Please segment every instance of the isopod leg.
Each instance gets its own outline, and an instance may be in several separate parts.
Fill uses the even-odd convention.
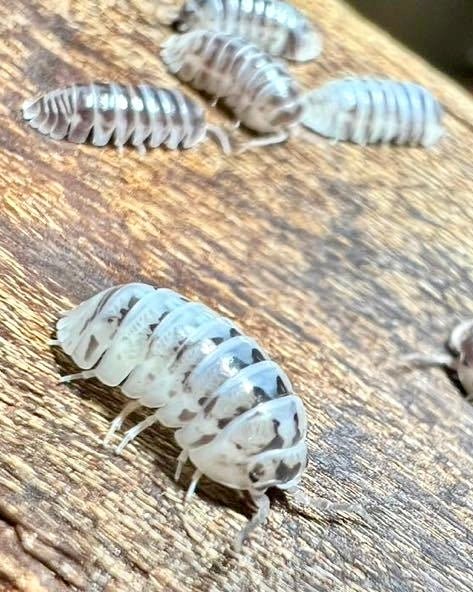
[[[197,469],[193,474],[192,479],[185,496],[185,503],[188,503],[194,495],[197,484],[200,479],[202,475],[201,471]]]
[[[257,139],[251,140],[242,145],[238,152],[240,154],[254,148],[266,146],[283,142],[288,139],[290,134],[286,130],[278,133],[267,135]]]
[[[184,450],[182,450],[177,459],[177,464],[175,473],[174,478],[176,482],[179,481],[180,475],[181,477],[182,468],[189,458],[188,451]]]
[[[125,419],[135,410],[140,407],[140,403],[134,400],[127,403],[123,408],[118,416],[113,420],[107,433],[104,439],[104,445],[107,445],[115,433],[117,431],[121,428]]]
[[[432,354],[418,354],[414,353],[402,357],[402,365],[409,367],[423,367],[444,366],[456,370],[456,359],[449,354],[444,353]]]
[[[232,148],[228,134],[221,128],[217,126],[211,125],[207,125],[206,135],[209,136],[209,133],[215,137],[220,145],[224,154],[228,155],[232,153]]]
[[[64,376],[59,379],[59,383],[65,383],[77,380],[91,378],[95,376],[95,374],[94,370],[87,370],[78,373],[67,375]]]
[[[158,421],[157,414],[152,414],[132,428],[126,432],[125,436],[121,442],[116,449],[116,454],[120,454],[127,445],[133,440],[143,431]]]
[[[266,520],[268,516],[270,508],[270,502],[268,497],[264,494],[258,493],[251,493],[252,499],[256,507],[256,511],[250,520],[240,532],[234,542],[233,547],[236,552],[240,552],[243,543],[248,537],[254,529],[263,524]]]

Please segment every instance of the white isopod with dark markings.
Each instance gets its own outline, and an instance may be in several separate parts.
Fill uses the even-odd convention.
[[[140,406],[156,409],[149,417],[129,430],[117,450],[121,450],[142,431],[156,422],[176,429],[175,438],[182,451],[178,458],[176,480],[180,475],[182,466],[189,458],[196,468],[185,499],[190,499],[202,474],[228,487],[249,492],[257,510],[237,539],[237,548],[255,527],[265,521],[269,510],[269,500],[265,493],[269,486],[294,491],[307,464],[306,417],[302,401],[294,392],[288,377],[254,340],[241,334],[234,324],[201,304],[189,301],[170,289],[156,289],[147,284],[133,283],[110,288],[94,296],[63,316],[57,323],[57,339],[50,343],[60,346],[84,372],[63,377],[62,382],[93,377],[110,386],[119,385],[124,394],[131,399],[111,425],[106,441],[121,427],[125,418]]]
[[[185,32],[198,29],[204,29],[226,33],[239,35],[254,43],[269,54],[295,61],[306,61],[314,59],[322,52],[322,42],[321,35],[301,12],[291,5],[279,0],[187,0],[183,5],[174,24],[175,28],[180,32]]]
[[[251,43],[237,36],[203,30],[199,30],[179,35],[175,35],[166,41],[162,47],[161,56],[169,71],[198,90],[202,90],[217,100],[222,99],[238,120],[251,130],[267,135],[249,143],[249,146],[259,146],[285,141],[299,124],[304,108],[304,100],[299,87],[284,65],[280,63]]]
[[[431,366],[443,366],[456,372],[459,380],[466,393],[468,401],[473,402],[473,318],[460,323],[452,330],[448,342],[448,347],[450,353],[445,352],[430,354],[412,354],[408,355],[403,358],[403,364],[410,366],[428,367]]]
[[[317,133],[338,141],[351,141],[358,144],[389,143],[419,145],[426,147],[433,145],[443,135],[442,118],[442,109],[436,98],[422,86],[409,82],[402,82],[372,78],[347,78],[332,81],[306,95],[307,105],[302,121],[304,126]]]
[[[121,147],[129,142],[138,149],[144,150],[145,143],[150,149],[164,144],[168,149],[189,148],[203,141],[209,132],[214,133],[219,140],[225,152],[230,152],[229,142],[223,130],[206,124],[204,109],[178,90],[171,90],[144,84],[134,86],[111,83],[74,84],[74,85],[52,91],[37,99],[26,102],[23,107],[23,115],[32,127],[56,140],[66,139],[71,142],[84,143],[90,138],[94,146],[104,146],[113,140],[115,146]]]

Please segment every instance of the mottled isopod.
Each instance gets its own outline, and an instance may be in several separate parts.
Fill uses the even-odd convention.
[[[141,405],[157,410],[128,431],[119,447],[118,452],[142,431],[156,422],[176,429],[175,438],[182,451],[178,459],[176,480],[186,459],[190,459],[196,468],[185,499],[190,499],[201,475],[234,489],[248,491],[258,510],[237,538],[237,547],[255,527],[265,521],[269,510],[269,501],[265,493],[268,487],[295,490],[307,463],[306,418],[302,401],[294,392],[288,377],[276,363],[272,361],[256,342],[242,334],[231,321],[220,316],[202,304],[191,302],[170,289],[156,289],[146,284],[133,283],[110,288],[94,296],[63,316],[57,323],[57,339],[50,343],[60,346],[84,372],[63,377],[62,382],[93,377],[110,386],[119,385],[124,394],[131,399],[111,425],[106,441],[120,428],[125,418]]]
[[[218,99],[222,98],[225,104],[235,115],[238,121],[250,129],[267,135],[249,143],[250,146],[259,146],[285,141],[289,136],[291,131],[299,124],[304,108],[304,101],[298,85],[283,65],[245,39],[227,34],[202,30],[198,30],[180,35],[175,35],[166,41],[162,48],[161,55],[170,72],[176,75],[182,80]]]
[[[458,324],[451,332],[448,342],[448,348],[451,353],[444,352],[433,354],[411,354],[403,357],[403,364],[410,366],[426,367],[433,366],[443,366],[456,372],[459,380],[467,395],[467,400],[473,402],[473,319],[469,319]]]
[[[277,0],[187,0],[183,5],[174,24],[175,28],[180,32],[185,32],[198,29],[204,29],[226,33],[240,35],[252,42],[271,55],[283,57],[289,60],[300,61],[306,61],[316,58],[322,52],[322,40],[321,35],[301,12],[291,5],[283,1]]]
[[[168,149],[189,148],[203,141],[210,131],[215,134],[225,152],[230,152],[230,146],[225,133],[221,129],[207,124],[203,108],[178,90],[171,90],[144,84],[134,86],[111,83],[92,83],[87,85],[81,84],[55,90],[37,99],[26,102],[23,107],[23,116],[33,128],[37,128],[40,132],[58,140],[66,138],[71,142],[84,143],[90,138],[94,146],[105,146],[113,139],[115,146],[122,147],[128,142],[140,150],[144,150],[145,143],[150,149],[164,144]]]
[[[441,106],[431,93],[421,86],[410,82],[402,82],[371,78],[347,78],[332,81],[306,95],[307,105],[302,121],[303,125],[317,133],[335,140],[348,140],[358,144],[389,143],[432,146],[443,134]]]

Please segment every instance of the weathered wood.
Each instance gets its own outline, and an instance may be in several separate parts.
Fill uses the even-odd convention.
[[[444,373],[436,370],[403,374],[391,368],[402,352],[438,349],[458,318],[472,315],[472,100],[455,85],[335,0],[300,2],[327,33],[323,60],[293,68],[307,87],[345,73],[370,73],[417,80],[436,92],[447,108],[447,136],[433,151],[297,142],[227,158],[211,143],[183,153],[156,150],[146,155],[53,142],[23,125],[18,114],[23,99],[72,81],[105,80],[178,84],[163,71],[157,47],[168,31],[154,25],[152,3],[18,2],[3,0],[0,6],[2,36],[0,128],[0,347],[0,589],[32,592],[80,589],[91,591],[263,591],[286,590],[408,592],[472,591],[473,413]],[[275,496],[268,525],[257,531],[238,559],[228,549],[248,510],[233,493],[204,480],[191,506],[181,503],[191,468],[177,486],[172,478],[177,450],[170,431],[153,427],[118,457],[100,444],[110,422],[125,401],[120,393],[92,381],[58,386],[59,375],[73,369],[69,361],[46,346],[59,311],[112,284],[136,279],[171,287],[234,318],[284,366],[307,405],[310,421],[310,462],[302,485],[311,496],[364,504],[370,518],[366,524],[347,520],[329,522],[318,512],[301,510],[282,495]]]

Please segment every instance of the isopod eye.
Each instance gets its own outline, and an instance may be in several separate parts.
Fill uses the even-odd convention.
[[[190,28],[190,25],[186,21],[181,14],[180,18],[176,19],[171,25],[174,31],[181,33],[187,32]]]
[[[117,321],[117,317],[113,316],[107,318],[107,322],[108,324],[112,324],[116,322]]]

